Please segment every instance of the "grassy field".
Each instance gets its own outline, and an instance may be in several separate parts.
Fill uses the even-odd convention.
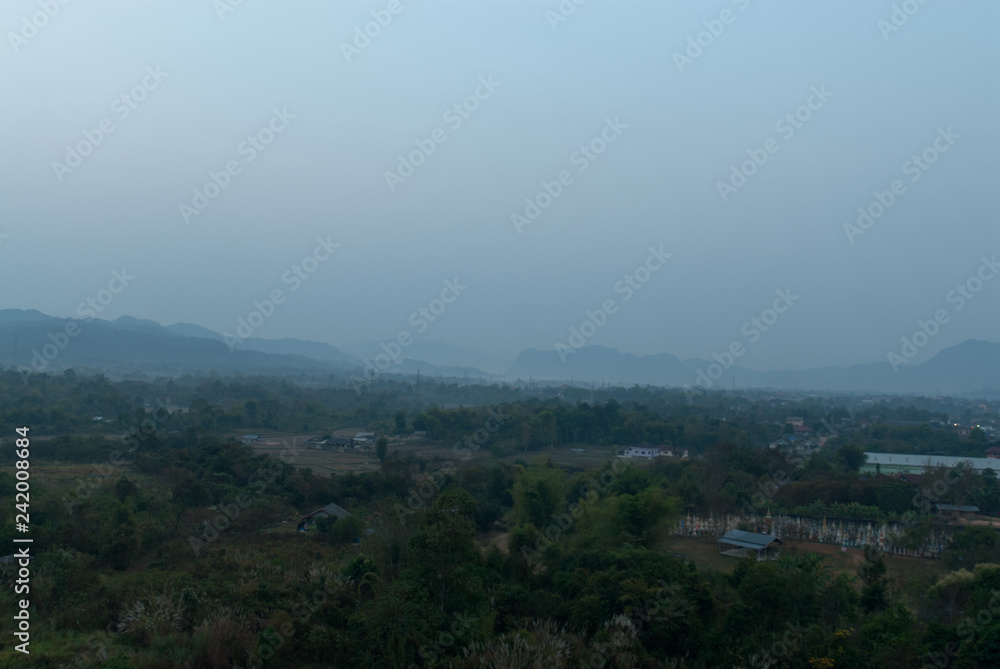
[[[730,572],[739,564],[739,559],[719,554],[715,538],[668,536],[661,544],[660,549],[683,559],[692,560],[699,568]],[[811,552],[824,556],[824,563],[832,574],[844,573],[853,576],[864,559],[863,549],[848,547],[845,553],[839,546],[810,542],[786,542],[782,548],[782,554],[789,556]],[[941,560],[894,555],[886,553],[885,559],[889,577],[899,583],[942,576],[948,571]]]
[[[31,475],[33,483],[53,488],[68,488],[75,491],[81,481],[91,485],[102,484],[107,481],[114,482],[121,476],[125,475],[138,486],[148,488],[156,485],[155,478],[140,473],[127,466],[113,466],[107,462],[94,464],[82,464],[47,461],[31,462]],[[12,475],[17,471],[12,467],[5,467],[1,470]]]
[[[612,449],[608,447],[588,445],[575,445],[569,444],[556,447],[551,447],[508,455],[499,459],[508,462],[518,461],[533,462],[539,459],[550,459],[559,467],[573,469],[579,469],[598,468],[614,457]],[[631,464],[649,464],[644,460],[634,460]],[[583,449],[584,453],[577,453],[572,450],[575,449]]]

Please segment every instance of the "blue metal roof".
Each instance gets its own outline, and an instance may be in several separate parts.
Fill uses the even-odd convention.
[[[722,537],[717,542],[749,548],[760,549],[765,548],[775,542],[782,543],[775,535],[766,535],[738,530],[731,530]]]

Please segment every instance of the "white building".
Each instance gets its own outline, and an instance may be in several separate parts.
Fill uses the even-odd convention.
[[[634,446],[626,448],[623,453],[623,457],[636,458],[652,458],[660,456],[660,448],[646,445],[642,445],[640,446]]]

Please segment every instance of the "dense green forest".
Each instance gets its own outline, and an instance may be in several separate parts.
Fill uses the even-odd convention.
[[[832,444],[855,443],[870,451],[956,455],[982,457],[987,444],[980,429],[966,440],[950,430],[930,426],[935,421],[946,423],[950,416],[968,422],[987,413],[975,402],[935,398],[881,398],[877,404],[862,404],[852,417],[869,425],[852,424],[848,405],[857,403],[857,398],[808,396],[783,397],[781,393],[693,393],[653,387],[607,388],[597,392],[582,388],[528,388],[505,385],[462,385],[424,380],[422,384],[381,380],[374,393],[357,393],[354,388],[265,377],[208,380],[195,377],[149,381],[111,380],[103,376],[79,376],[70,369],[63,375],[0,373],[0,434],[8,434],[22,424],[31,425],[36,434],[101,434],[132,429],[155,410],[157,427],[165,431],[192,429],[203,435],[257,430],[312,431],[322,433],[336,428],[364,426],[380,434],[398,434],[421,430],[437,441],[461,440],[483,425],[487,407],[503,405],[512,412],[490,444],[504,451],[534,450],[555,444],[627,445],[640,442],[667,443],[699,453],[717,440],[761,448],[789,434],[786,416],[796,415]],[[184,408],[185,415],[165,416],[176,408]],[[897,421],[913,421],[919,425],[899,426]]]
[[[1000,655],[1000,532],[975,526],[956,533],[940,561],[922,561],[867,549],[847,570],[830,557],[801,549],[767,562],[729,558],[725,569],[676,553],[669,528],[687,512],[737,513],[764,488],[772,509],[888,520],[909,517],[904,543],[941,520],[913,503],[914,487],[891,477],[859,474],[864,451],[875,446],[959,452],[972,446],[944,429],[875,425],[836,436],[807,457],[767,445],[784,435],[787,414],[843,425],[848,411],[815,397],[779,407],[736,397],[703,397],[700,405],[659,389],[618,389],[618,397],[536,397],[514,388],[422,388],[425,399],[406,398],[402,387],[374,397],[339,388],[313,388],[264,379],[136,382],[70,375],[29,379],[3,374],[0,540],[14,547],[14,427],[31,426],[31,655],[16,652],[14,636],[0,640],[0,664],[29,667],[776,667],[991,667]],[[474,458],[384,454],[378,471],[326,478],[298,465],[298,447],[290,444],[277,458],[258,454],[232,437],[245,429],[303,429],[321,432],[354,425],[389,435],[425,431],[427,444],[463,445]],[[946,480],[944,501],[978,503],[988,514],[1000,511],[995,474],[930,472],[926,486]],[[693,457],[636,463],[612,457],[614,446],[641,442],[682,444]],[[559,466],[547,455],[552,444],[587,444],[607,452],[605,464],[585,467]],[[296,519],[334,501],[351,515],[321,520],[307,532],[298,532]],[[4,566],[3,611],[16,611],[15,572]],[[491,437],[480,450],[474,436],[486,425]],[[497,396],[498,402],[459,400],[464,395]],[[441,399],[470,406],[443,409]]]

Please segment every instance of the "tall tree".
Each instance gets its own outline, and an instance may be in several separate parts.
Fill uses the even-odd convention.
[[[559,513],[565,505],[566,482],[563,470],[552,467],[534,465],[523,471],[515,482],[513,494],[514,500],[513,517],[519,524],[532,523],[537,527],[544,527],[552,522],[552,515]]]
[[[379,436],[376,442],[376,447],[375,451],[380,463],[384,463],[386,457],[388,444],[388,439],[384,436]]]
[[[888,583],[886,575],[887,570],[883,555],[874,545],[865,547],[865,560],[859,568],[858,574],[863,584],[861,599],[861,606],[866,613],[880,612],[886,609],[888,605]]]

